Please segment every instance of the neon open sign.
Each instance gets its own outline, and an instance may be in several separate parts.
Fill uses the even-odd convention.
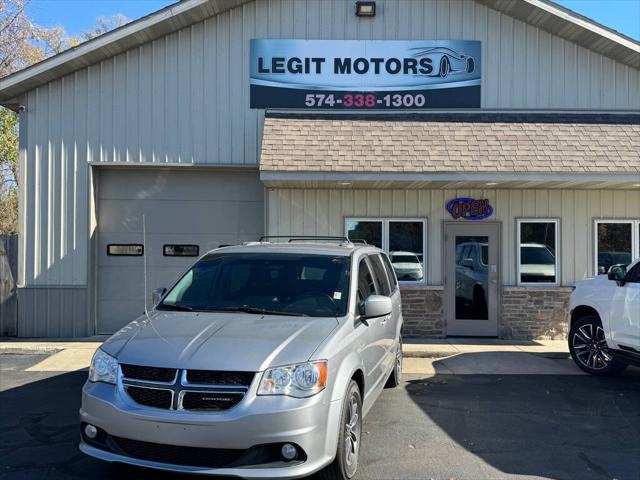
[[[446,206],[447,210],[451,215],[456,220],[461,218],[465,220],[480,220],[488,218],[493,214],[493,209],[488,199],[456,198],[449,201]]]

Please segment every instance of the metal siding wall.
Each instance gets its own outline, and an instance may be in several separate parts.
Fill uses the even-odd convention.
[[[70,338],[87,336],[94,333],[87,314],[87,288],[81,287],[66,288],[44,287],[17,288],[18,300],[18,337],[45,337]]]
[[[258,37],[344,39],[481,39],[483,52],[483,108],[531,108],[640,109],[640,71],[619,64],[468,0],[378,0],[379,15],[372,19],[359,19],[353,13],[353,0],[257,0],[84,69],[36,89],[25,96],[23,147],[22,218],[20,286],[86,285],[88,254],[88,162],[257,164],[264,111],[249,109],[248,66],[249,39]]]
[[[640,219],[640,191],[574,190],[340,190],[315,189],[268,189],[267,233],[271,235],[344,235],[344,217],[414,217],[427,218],[427,261],[428,283],[434,285],[442,284],[442,222],[451,220],[445,209],[446,201],[456,197],[489,198],[495,210],[492,220],[502,222],[502,280],[504,285],[514,285],[516,281],[516,218],[560,218],[559,237],[562,285],[571,285],[577,280],[593,275],[594,244],[593,219],[603,218]]]

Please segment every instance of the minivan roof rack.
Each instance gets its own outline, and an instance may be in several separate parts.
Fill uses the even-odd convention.
[[[288,243],[299,241],[316,241],[320,240],[325,241],[334,241],[342,243],[348,243],[350,244],[354,242],[343,236],[328,236],[306,235],[266,235],[260,237],[260,242],[267,242],[271,239],[288,239]]]

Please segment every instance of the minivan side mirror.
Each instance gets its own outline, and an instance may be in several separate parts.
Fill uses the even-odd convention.
[[[370,318],[379,317],[389,315],[392,311],[392,302],[390,297],[379,295],[371,295],[365,300],[364,305],[364,318]]]
[[[609,280],[616,281],[620,287],[624,285],[624,279],[626,275],[626,266],[621,264],[617,264],[619,265],[614,265],[610,267],[607,275]]]
[[[152,291],[152,304],[154,307],[159,304],[162,299],[164,296],[167,290],[166,288],[158,288]]]

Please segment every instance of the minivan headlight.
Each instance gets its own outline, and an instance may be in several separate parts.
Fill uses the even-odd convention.
[[[285,395],[298,398],[308,397],[317,394],[325,388],[327,377],[327,361],[323,360],[272,368],[265,371],[262,378],[257,394],[260,395]]]
[[[118,364],[117,360],[100,349],[97,349],[93,356],[89,371],[89,381],[94,382],[102,382],[116,384],[117,380]]]

